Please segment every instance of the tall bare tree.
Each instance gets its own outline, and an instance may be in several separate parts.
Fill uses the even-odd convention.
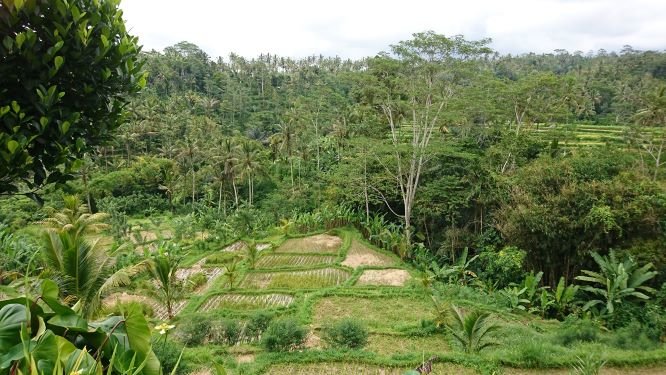
[[[449,103],[456,93],[456,89],[462,84],[464,77],[470,74],[468,62],[491,52],[486,46],[490,40],[466,41],[460,35],[451,39],[431,32],[413,34],[413,39],[401,42],[391,47],[394,56],[385,55],[381,58],[387,70],[379,77],[384,82],[386,96],[380,106],[390,129],[390,141],[393,150],[391,164],[384,164],[385,168],[395,181],[402,201],[402,214],[396,211],[384,200],[391,211],[404,220],[405,239],[409,242],[412,234],[412,212],[423,169],[429,158],[429,147],[435,131],[443,127],[445,122],[455,117],[447,111]],[[377,190],[383,198],[383,194]]]

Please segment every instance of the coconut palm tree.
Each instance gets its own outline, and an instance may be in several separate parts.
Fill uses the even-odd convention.
[[[453,337],[462,347],[465,352],[478,352],[490,346],[496,345],[496,343],[489,340],[489,335],[500,327],[489,321],[491,315],[485,312],[475,311],[465,314],[456,306],[452,304],[451,308],[453,323],[447,326]]]
[[[237,168],[240,173],[240,175],[246,178],[248,183],[248,205],[251,207],[253,203],[254,185],[254,176],[261,171],[261,153],[256,143],[249,140],[244,140],[238,149],[238,161]]]
[[[60,211],[54,211],[52,216],[42,222],[44,228],[42,253],[48,272],[52,272],[60,287],[61,295],[66,302],[74,305],[74,309],[86,317],[92,317],[99,309],[103,295],[110,290],[116,287],[129,284],[132,276],[146,269],[146,264],[142,263],[115,271],[116,260],[111,251],[111,242],[109,238],[100,234],[101,230],[109,226],[102,221],[109,216],[101,213],[91,214],[76,196],[64,196],[65,207]]]
[[[182,167],[187,170],[187,173],[191,175],[191,194],[192,202],[191,200],[192,207],[194,207],[196,196],[196,170],[200,162],[201,152],[198,140],[188,137],[186,137],[184,141],[180,144],[179,154],[175,157],[180,161]]]
[[[159,284],[158,294],[163,301],[166,308],[169,319],[173,318],[173,311],[174,303],[179,296],[182,286],[177,277],[176,273],[179,267],[182,257],[178,255],[179,251],[177,247],[171,243],[163,242],[159,244],[157,252],[153,255],[150,261],[150,273],[153,278]]]
[[[231,138],[225,138],[221,143],[220,153],[217,158],[218,162],[217,167],[222,174],[224,182],[231,184],[233,189],[235,206],[238,208],[239,203],[238,194],[238,190],[236,184],[236,172],[238,160],[236,155],[237,153],[237,146]],[[219,188],[223,188],[221,184]]]

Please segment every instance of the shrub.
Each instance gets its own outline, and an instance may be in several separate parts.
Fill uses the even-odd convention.
[[[308,331],[295,320],[290,318],[284,318],[271,322],[263,336],[262,343],[265,349],[272,352],[289,351],[300,347],[304,342]]]
[[[214,332],[215,341],[220,344],[234,345],[238,342],[241,337],[242,330],[241,326],[237,320],[225,319],[220,321],[216,324],[216,328]]]
[[[427,337],[442,331],[442,329],[438,326],[437,322],[433,320],[421,319],[418,326],[409,326],[399,330],[406,335],[412,337]]]
[[[516,283],[521,282],[525,274],[523,270],[523,265],[526,254],[526,252],[514,246],[508,246],[497,252],[494,248],[485,248],[479,255],[479,263],[478,265],[480,270],[479,275],[483,280],[491,280],[497,282],[497,287],[502,288],[508,286],[512,283]]]
[[[632,322],[632,323],[615,331],[610,340],[610,344],[617,348],[625,350],[648,350],[653,349],[658,346],[658,341],[653,340],[650,336],[650,328],[643,325],[638,322]]]
[[[187,280],[187,285],[188,289],[193,291],[206,284],[208,280],[207,275],[203,272],[198,272],[189,276]]]
[[[210,255],[206,258],[205,263],[208,264],[227,264],[239,259],[241,255],[231,252],[221,252]]]
[[[212,327],[211,321],[202,316],[193,316],[188,319],[183,320],[179,326],[178,336],[183,343],[188,346],[195,346],[203,344],[205,342]]]
[[[355,349],[359,349],[363,347],[367,344],[368,336],[367,328],[360,322],[352,318],[348,318],[339,321],[325,328],[324,333],[324,339],[329,345],[333,347]]]
[[[254,313],[250,316],[249,320],[246,326],[246,335],[249,337],[258,339],[266,330],[273,319],[275,314],[263,311],[259,311]]]
[[[528,368],[537,368],[552,367],[561,360],[562,356],[566,355],[565,349],[554,345],[535,336],[534,338],[522,340],[513,347],[509,356],[505,360],[513,366]]]
[[[153,345],[153,350],[160,362],[164,374],[170,374],[173,370],[178,362],[182,349],[178,344],[170,340],[163,340],[161,339]],[[182,365],[184,364],[181,360],[176,373],[181,374],[187,373],[186,368]]]
[[[586,320],[575,320],[566,322],[561,330],[559,330],[555,338],[555,342],[560,345],[569,346],[579,342],[595,342],[599,341],[599,328],[593,322]]]

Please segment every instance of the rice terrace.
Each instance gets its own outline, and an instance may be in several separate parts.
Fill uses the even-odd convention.
[[[134,375],[395,374],[566,375],[666,374],[666,38],[666,3],[658,0],[625,1],[513,0],[337,2],[167,0],[0,0],[0,375]]]

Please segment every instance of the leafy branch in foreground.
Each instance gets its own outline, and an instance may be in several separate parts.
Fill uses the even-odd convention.
[[[42,280],[40,295],[34,298],[27,296],[0,301],[0,364],[0,375],[17,374],[28,374],[61,375],[69,374],[90,375],[112,374],[143,375],[157,375],[161,374],[160,363],[152,350],[150,329],[141,311],[135,307],[131,307],[121,316],[113,316],[101,321],[92,323],[58,300],[59,292],[56,283],[50,280]]]

